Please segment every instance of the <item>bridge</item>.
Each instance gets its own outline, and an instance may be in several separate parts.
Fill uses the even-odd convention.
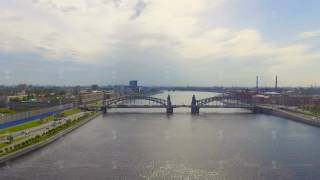
[[[201,108],[243,108],[247,109],[254,110],[256,106],[247,97],[239,96],[228,95],[222,94],[224,95],[215,96],[197,100],[196,99],[195,95],[193,95],[190,105],[174,105],[172,104],[170,95],[168,95],[167,99],[164,99],[153,97],[138,95],[128,95],[106,100],[105,99],[101,108],[101,109],[105,115],[109,109],[120,108],[161,108],[166,109],[166,114],[173,114],[173,108],[191,108],[191,114],[199,114]]]

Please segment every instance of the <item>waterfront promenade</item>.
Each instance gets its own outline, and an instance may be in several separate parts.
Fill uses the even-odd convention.
[[[13,133],[18,135],[14,137],[10,134],[8,135],[14,139],[18,139],[11,142],[4,141],[0,143],[3,147],[0,147],[0,164],[12,159],[16,158],[30,152],[42,147],[56,140],[66,134],[79,127],[98,116],[101,113],[93,112],[78,112],[80,113],[73,114],[66,117],[60,118],[56,121],[51,121],[44,124],[36,127],[23,130]]]

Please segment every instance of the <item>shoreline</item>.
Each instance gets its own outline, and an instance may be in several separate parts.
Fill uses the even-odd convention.
[[[270,111],[271,115],[273,115],[281,117],[298,122],[313,126],[318,127],[320,127],[320,121],[315,119],[313,119],[309,117],[307,117],[302,114],[295,113],[284,110],[278,109],[273,109]]]
[[[90,117],[89,117],[81,122],[80,122],[77,124],[51,137],[44,141],[38,143],[17,151],[11,154],[6,155],[2,157],[0,157],[0,165],[4,165],[6,162],[10,161],[37,150],[44,147],[57,140],[80,127],[84,125],[90,121],[101,115],[101,112],[97,112],[96,114]]]
[[[308,117],[302,114],[281,109],[277,108],[273,108],[263,107],[259,106],[261,107],[258,107],[258,113],[266,114],[284,118],[288,120],[290,120],[301,123],[317,127],[320,127],[320,120],[316,119],[318,118],[313,119],[312,117]]]

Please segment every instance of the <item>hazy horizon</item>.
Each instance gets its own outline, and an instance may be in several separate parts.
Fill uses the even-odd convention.
[[[320,16],[320,1],[314,0],[304,1],[294,0],[127,0],[5,0],[0,2],[0,85],[30,84],[47,85],[91,85],[126,84],[130,80],[135,79],[139,80],[139,84],[150,86],[228,86],[255,87],[255,76],[260,76],[259,85],[273,87],[275,75],[279,76],[279,87],[315,86],[319,84],[320,68],[320,24],[318,20]]]

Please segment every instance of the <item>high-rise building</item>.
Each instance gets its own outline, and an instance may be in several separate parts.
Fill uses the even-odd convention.
[[[129,84],[130,88],[137,88],[138,84],[138,81],[136,80],[133,80],[129,81]]]
[[[278,85],[278,76],[276,76],[275,79],[275,88],[277,91]]]
[[[92,86],[91,84],[91,90],[94,91],[99,90],[99,86],[97,84],[93,84]]]
[[[132,92],[137,93],[139,92],[138,81],[136,80],[133,80],[129,81],[129,88]]]

